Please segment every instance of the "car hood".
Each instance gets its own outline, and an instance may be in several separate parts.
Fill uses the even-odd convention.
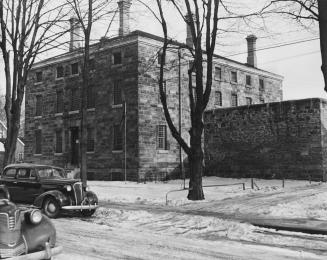
[[[63,178],[61,179],[40,179],[40,183],[45,184],[63,185],[73,184],[77,182],[79,182],[81,181],[77,179],[73,179]]]

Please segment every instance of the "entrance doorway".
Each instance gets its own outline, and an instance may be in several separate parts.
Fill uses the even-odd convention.
[[[71,164],[75,166],[78,166],[79,162],[79,128],[77,127],[72,127],[71,129],[70,127],[71,141]]]

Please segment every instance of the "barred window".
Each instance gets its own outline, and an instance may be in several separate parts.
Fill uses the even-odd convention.
[[[121,82],[122,81],[118,80],[114,82],[113,100],[114,105],[121,104],[122,104],[122,95]]]
[[[76,111],[80,109],[80,94],[79,89],[75,88],[71,89],[71,111]]]
[[[221,75],[222,72],[220,67],[215,67],[214,74],[214,79],[217,80],[221,80],[221,79],[222,73]]]
[[[246,105],[252,105],[252,98],[250,97],[246,97]]]
[[[36,129],[38,130],[35,130],[35,154],[42,154],[42,131],[40,129]]]
[[[87,106],[88,110],[90,108],[94,108],[95,106],[95,92],[94,87],[93,85],[89,85],[87,91]]]
[[[60,113],[63,112],[63,92],[62,90],[58,90],[56,93],[56,113]]]
[[[36,109],[35,116],[41,116],[42,114],[42,103],[43,105],[42,99],[42,95],[37,95],[36,98]]]
[[[88,127],[87,130],[87,151],[89,152],[94,151],[95,143],[95,129],[92,127]]]
[[[123,142],[122,131],[123,133],[121,126],[122,125],[114,125],[113,132],[113,136],[114,140],[113,141],[114,146],[114,150],[122,150],[123,148]]]
[[[216,91],[215,94],[215,105],[220,106],[222,106],[222,93],[220,91]]]
[[[259,79],[259,90],[262,91],[265,89],[264,79]]]
[[[157,128],[157,149],[162,150],[167,150],[167,126],[165,125],[158,125]]]
[[[36,73],[36,82],[42,82],[43,78],[43,72],[41,71],[37,72]]]
[[[64,67],[60,65],[60,66],[57,67],[56,72],[56,78],[60,78],[64,77]]]
[[[238,99],[237,94],[232,94],[231,97],[231,106],[236,107],[234,106],[238,106]]]
[[[251,75],[246,75],[246,85],[251,86],[252,84],[252,80]]]
[[[114,52],[112,56],[113,61],[111,62],[115,65],[116,64],[121,64],[122,62],[122,53],[119,51],[115,52]]]
[[[71,73],[72,75],[76,75],[79,74],[79,66],[78,62],[71,64]]]
[[[235,71],[231,71],[231,82],[232,82],[236,83],[237,81],[237,72]]]
[[[62,135],[62,131],[60,130],[56,130],[55,135],[56,141],[55,152],[58,153],[62,153],[63,140]]]

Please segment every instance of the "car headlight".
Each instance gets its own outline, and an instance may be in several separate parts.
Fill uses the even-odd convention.
[[[72,189],[73,188],[69,185],[66,185],[65,187],[68,192],[70,192]]]
[[[86,186],[85,190],[88,191],[90,191],[90,187],[88,186]]]
[[[31,223],[35,224],[39,224],[41,222],[42,218],[42,214],[40,210],[32,210],[29,215],[29,219]]]

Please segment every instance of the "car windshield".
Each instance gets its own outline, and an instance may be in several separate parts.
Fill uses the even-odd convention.
[[[37,169],[38,175],[40,178],[44,178],[57,179],[65,178],[64,170],[55,168],[43,168],[41,169]]]

